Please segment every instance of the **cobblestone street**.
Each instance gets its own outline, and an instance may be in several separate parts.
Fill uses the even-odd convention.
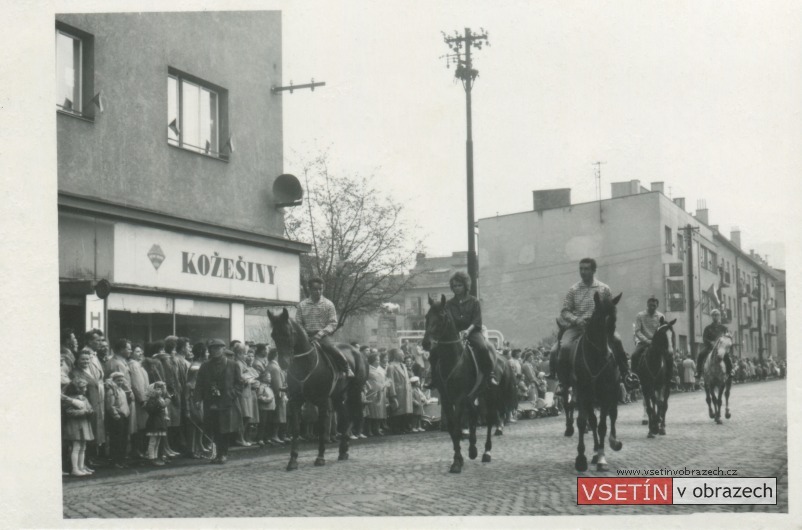
[[[667,435],[649,440],[641,423],[642,408],[639,402],[619,408],[618,434],[625,447],[619,452],[606,451],[611,471],[604,473],[586,472],[579,476],[616,476],[616,469],[706,468],[736,469],[739,477],[778,477],[778,506],[577,506],[575,461],[577,437],[563,438],[564,418],[560,417],[521,421],[508,427],[502,437],[494,437],[493,462],[482,465],[481,456],[473,462],[467,459],[467,443],[462,443],[466,464],[461,475],[448,474],[452,453],[448,434],[439,432],[372,438],[352,443],[350,462],[337,462],[336,446],[328,449],[326,467],[313,467],[315,452],[311,444],[302,445],[299,470],[288,474],[284,469],[289,456],[287,448],[235,450],[225,467],[192,462],[168,468],[120,471],[100,470],[93,479],[68,479],[64,481],[64,518],[221,517],[498,515],[683,514],[698,512],[762,511],[780,513],[788,512],[786,380],[734,385],[731,398],[732,419],[717,427],[708,417],[703,392],[672,394],[667,417]]]

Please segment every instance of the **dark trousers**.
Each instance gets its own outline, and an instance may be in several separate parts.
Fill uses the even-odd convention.
[[[467,340],[475,354],[480,371],[485,375],[489,377],[490,373],[494,370],[494,360],[491,355],[489,348],[483,336],[480,331],[474,331],[469,334]],[[439,357],[434,348],[430,355],[429,361],[432,368],[435,366]]]
[[[275,415],[275,410],[266,410],[260,409],[260,420],[257,431],[257,441],[267,442],[272,437],[271,428],[270,428],[273,423],[273,419]]]
[[[328,336],[325,336],[318,341],[325,353],[326,353],[337,368],[339,370],[343,372],[347,372],[349,367],[348,362],[343,353],[339,349],[335,347]],[[314,336],[314,333],[310,334]]]
[[[230,439],[231,433],[220,433],[218,432],[213,435],[213,437],[217,450],[217,457],[227,456],[230,443]]]
[[[129,433],[129,418],[125,417],[115,418],[108,416],[106,419],[106,426],[109,437],[110,453],[111,460],[115,463],[122,463],[125,459],[127,448]]]

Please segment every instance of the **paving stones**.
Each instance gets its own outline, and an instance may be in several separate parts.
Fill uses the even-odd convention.
[[[747,512],[788,513],[786,382],[782,380],[733,386],[731,398],[732,419],[716,426],[708,417],[703,392],[672,395],[667,417],[667,435],[648,440],[641,422],[642,408],[638,402],[619,408],[618,434],[625,447],[619,452],[607,451],[610,472],[574,472],[577,437],[565,438],[563,417],[521,421],[505,430],[504,437],[493,437],[493,463],[486,464],[467,459],[467,444],[463,442],[464,470],[459,476],[448,473],[452,454],[451,443],[446,433],[436,432],[364,440],[352,443],[349,462],[337,462],[335,445],[328,447],[325,467],[312,466],[317,451],[310,444],[303,447],[296,472],[285,472],[288,450],[237,452],[224,467],[195,464],[64,482],[64,518],[233,517],[501,515],[686,514],[697,512]],[[615,476],[618,469],[706,469],[710,468],[737,469],[739,476],[778,476],[778,506],[576,506],[576,476]],[[481,452],[485,439],[480,435],[478,444]],[[592,438],[586,435],[586,442],[592,449]]]

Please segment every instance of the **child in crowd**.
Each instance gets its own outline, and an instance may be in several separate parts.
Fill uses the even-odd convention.
[[[261,447],[269,443],[268,425],[272,420],[275,413],[276,407],[275,395],[270,385],[270,374],[265,372],[263,379],[258,388],[257,392],[257,396],[259,411],[259,424],[257,434],[257,441]]]
[[[93,413],[93,409],[85,396],[87,386],[84,380],[76,380],[66,386],[65,393],[62,397],[62,404],[65,416],[64,438],[72,443],[70,458],[72,467],[71,475],[77,477],[91,475],[93,471],[85,466],[85,457],[87,441],[95,440],[89,419]]]
[[[414,432],[423,432],[426,430],[421,427],[421,420],[423,413],[423,407],[428,401],[420,386],[420,378],[414,375],[410,380],[412,391],[413,410],[412,414],[411,431]]]
[[[146,434],[149,440],[147,457],[153,465],[160,466],[166,464],[164,459],[166,452],[165,440],[167,435],[167,428],[169,424],[169,417],[168,406],[170,401],[167,390],[166,384],[162,381],[158,381],[149,385],[147,394],[145,407],[149,415],[146,425]]]

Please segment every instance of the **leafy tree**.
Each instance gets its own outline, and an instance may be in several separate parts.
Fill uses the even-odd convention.
[[[408,271],[416,253],[422,251],[422,241],[416,237],[420,230],[405,218],[403,205],[374,187],[373,178],[347,174],[336,174],[331,171],[327,154],[323,153],[302,165],[306,196],[304,206],[289,210],[285,215],[285,231],[288,238],[309,243],[312,247],[311,253],[301,256],[301,284],[305,294],[307,289],[306,280],[317,275],[325,281],[324,295],[334,303],[338,313],[338,330],[351,316],[378,311],[382,305],[389,302],[408,286],[412,278]]]

